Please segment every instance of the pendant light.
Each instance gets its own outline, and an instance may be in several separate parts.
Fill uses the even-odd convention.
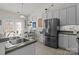
[[[45,16],[46,20],[48,17],[48,10],[49,9],[45,8],[45,12],[46,16],[45,14],[46,18]]]
[[[20,18],[25,18],[25,15],[23,13],[23,4],[24,6],[23,2],[21,5],[21,9]]]
[[[48,17],[48,13],[50,8],[54,6],[52,3],[48,8],[45,8],[45,16],[46,20]]]

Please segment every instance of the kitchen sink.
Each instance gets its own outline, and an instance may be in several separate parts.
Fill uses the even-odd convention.
[[[25,42],[30,40],[23,38],[17,38],[19,39],[10,40],[9,42],[14,45],[15,44],[16,44],[20,43]]]
[[[6,48],[9,48],[15,46],[16,44],[23,43],[29,41],[28,39],[24,38],[16,37],[18,38],[14,37],[10,39],[10,40],[6,42]]]

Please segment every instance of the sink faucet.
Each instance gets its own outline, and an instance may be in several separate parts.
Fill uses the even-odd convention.
[[[16,34],[14,33],[16,32],[12,31],[7,35],[8,38],[11,33],[12,33]]]

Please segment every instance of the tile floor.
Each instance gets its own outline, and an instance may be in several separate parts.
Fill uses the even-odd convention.
[[[62,49],[57,48],[59,49],[57,49],[48,47],[43,44],[43,43],[38,42],[37,41],[36,46],[35,50],[36,48],[35,53],[37,55],[72,55],[69,51]]]

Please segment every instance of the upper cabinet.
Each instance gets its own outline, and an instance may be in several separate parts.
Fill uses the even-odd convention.
[[[76,19],[76,5],[74,5],[69,7],[68,7],[57,10],[53,11],[52,10],[49,12],[48,13],[48,18],[59,18],[60,20],[60,24],[61,26],[68,25],[76,25],[76,23],[79,24],[79,12],[78,10],[77,22]],[[77,6],[78,8],[79,11],[79,5]]]
[[[65,8],[60,10],[60,16],[59,14],[60,18],[60,25],[75,25],[76,23],[76,7],[74,6],[70,6],[72,7]]]
[[[67,24],[70,25],[75,25],[76,23],[76,10],[75,6],[74,6],[67,8]]]
[[[77,4],[77,12],[76,10],[77,14],[77,21],[76,22],[78,26],[79,24],[79,4]]]
[[[61,10],[60,11],[60,25],[67,25],[67,17],[66,14],[67,16],[66,9],[63,9]]]

